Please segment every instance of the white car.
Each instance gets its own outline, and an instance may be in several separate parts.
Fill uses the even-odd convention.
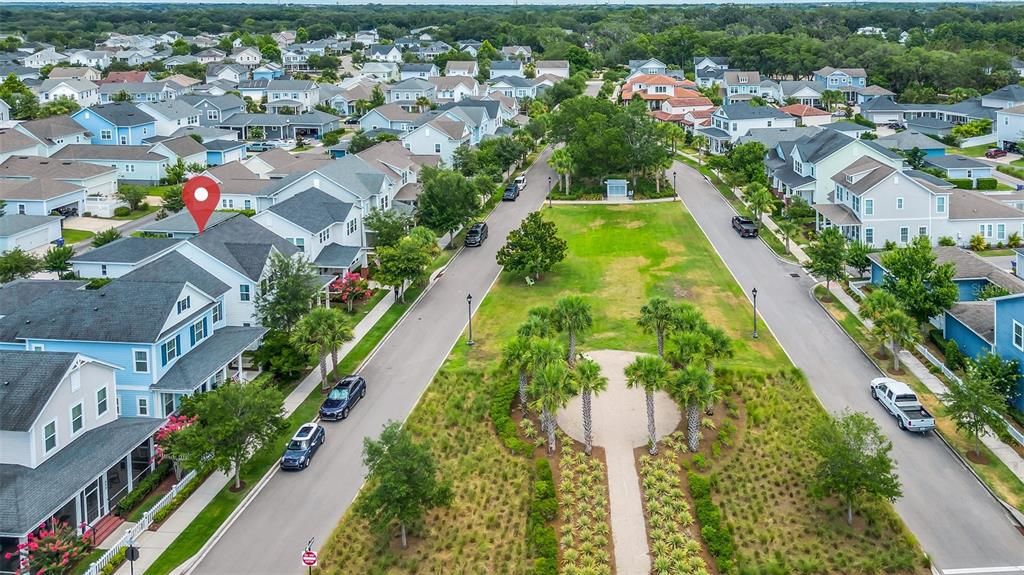
[[[525,189],[526,179],[525,175],[520,175],[515,179],[513,183],[517,186],[518,190],[521,192]]]

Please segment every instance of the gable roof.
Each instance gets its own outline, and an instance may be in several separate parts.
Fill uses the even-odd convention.
[[[414,120],[418,117],[417,113],[410,112],[403,108],[398,104],[393,103],[378,106],[366,113],[368,114],[374,112],[379,114],[390,121],[400,121],[410,122]]]
[[[464,71],[468,72],[478,68],[478,63],[475,61],[448,61],[445,68],[446,74],[452,71]]]
[[[87,133],[84,127],[73,120],[70,116],[63,115],[39,119],[22,122],[18,125],[20,129],[28,132],[45,143],[50,144],[54,144],[55,140],[68,136],[78,134]]]
[[[826,66],[816,71],[813,73],[823,76],[828,76],[836,72],[841,72],[851,77],[866,77],[867,75],[864,68],[835,68],[830,66]]]
[[[60,216],[37,215],[17,214],[6,214],[0,217],[0,237],[8,237],[60,220]]]
[[[205,152],[207,148],[202,144],[198,142],[190,136],[179,136],[179,137],[162,140],[159,143],[175,154],[180,157],[187,157]]]
[[[133,104],[128,102],[114,102],[96,106],[94,106],[75,113],[74,118],[91,112],[117,126],[135,126],[155,122],[154,118],[141,110]]]
[[[719,111],[731,120],[770,119],[782,119],[792,117],[776,108],[765,106],[753,106],[746,102],[741,102],[737,103],[720,105]]]
[[[138,106],[148,113],[152,112],[168,120],[175,120],[184,119],[193,116],[197,116],[200,112],[183,100],[179,99],[173,99],[162,102],[150,102],[142,103]]]
[[[939,156],[933,156],[925,158],[925,162],[934,166],[945,169],[968,169],[991,168],[990,165],[969,157],[956,154]]]
[[[836,173],[831,179],[857,195],[861,195],[873,188],[887,177],[895,173],[895,169],[876,160],[869,156],[863,156]],[[846,180],[847,176],[860,177],[854,183]]]
[[[225,94],[220,96],[202,95],[183,95],[177,98],[198,109],[198,105],[204,101],[208,102],[212,106],[222,110],[234,108],[244,108],[245,104],[244,100],[233,94]]]
[[[269,211],[294,224],[305,230],[315,234],[336,223],[342,223],[346,221],[351,210],[352,204],[344,202],[316,188],[310,188],[268,208]]]
[[[814,162],[827,157],[839,150],[857,140],[837,130],[824,130],[806,139],[797,140],[796,148],[799,152],[802,160],[806,162]]]
[[[50,78],[40,83],[38,89],[39,93],[48,92],[61,85],[65,85],[76,92],[82,92],[91,90],[95,90],[98,86],[91,81],[83,79],[71,78]]]
[[[830,113],[804,104],[792,104],[792,105],[780,107],[778,110],[795,117],[811,117],[830,116]]]
[[[727,84],[736,85],[742,84],[747,85],[755,85],[761,83],[760,73],[756,71],[748,71],[728,70],[723,73],[723,79]]]
[[[9,200],[47,200],[82,190],[82,187],[74,184],[56,179],[41,177],[28,180],[21,178],[6,178],[0,179],[0,199]],[[12,226],[14,222],[7,222],[6,226]],[[19,214],[9,213],[6,216],[13,216]],[[7,228],[9,232],[14,228]]]
[[[1024,86],[1017,84],[1010,84],[982,96],[982,98],[999,99],[1010,101],[1020,102],[1024,101]]]
[[[153,162],[163,162],[167,160],[166,156],[152,151],[152,145],[111,145],[89,144],[71,144],[63,148],[51,156],[52,159],[61,160],[99,160]]]
[[[40,143],[37,139],[12,128],[0,129],[0,153],[8,153],[23,150],[36,146]]]
[[[8,283],[0,285],[0,317],[10,314],[26,306],[39,299],[45,298],[67,290],[75,290],[84,287],[88,282],[84,280],[52,280],[30,279],[18,279]]]
[[[406,79],[389,86],[389,90],[418,90],[425,91],[434,90],[435,86],[426,79],[413,77]]]
[[[74,363],[77,353],[71,353],[36,351],[0,351],[0,431],[28,431],[52,396],[57,386]]]
[[[1024,212],[984,194],[955,188],[948,190],[950,194],[949,220],[1005,219],[1024,219]]]
[[[215,258],[251,280],[257,281],[261,278],[272,247],[285,256],[291,256],[298,252],[297,248],[290,242],[244,216],[236,213],[235,217],[228,218],[216,225],[206,228],[203,233],[186,241]]]
[[[502,61],[495,61],[491,63],[490,70],[505,70],[509,71],[514,70],[521,70],[523,66],[522,65],[522,61],[518,60],[506,60]]]
[[[916,147],[921,150],[938,149],[947,149],[949,146],[915,130],[906,130],[884,137],[874,140],[879,144],[891,149],[910,150]]]
[[[124,237],[74,257],[70,261],[74,263],[90,262],[95,263],[138,263],[161,252],[169,249],[181,241],[180,239],[154,238]]]
[[[169,282],[177,284],[184,282],[188,282],[212,297],[217,297],[231,290],[229,286],[177,251],[172,251],[116,279],[117,282]],[[177,243],[182,240],[170,240]]]
[[[432,63],[407,63],[400,66],[400,70],[403,72],[430,72],[436,69],[436,65]]]

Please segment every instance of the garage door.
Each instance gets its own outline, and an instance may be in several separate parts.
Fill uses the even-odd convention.
[[[28,251],[44,245],[48,243],[48,231],[45,226],[36,230],[30,231],[15,237],[13,243],[12,248],[19,247],[23,250]]]

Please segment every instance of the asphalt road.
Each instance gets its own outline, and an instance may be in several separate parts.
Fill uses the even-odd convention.
[[[368,394],[345,422],[324,422],[328,438],[307,470],[297,473],[277,472],[191,573],[215,575],[304,573],[300,558],[307,541],[314,536],[316,549],[322,545],[353,500],[364,480],[365,470],[360,462],[363,437],[376,437],[389,420],[405,420],[467,324],[466,295],[471,293],[477,306],[500,272],[494,257],[508,233],[542,204],[547,192],[548,178],[555,175],[545,162],[551,151],[547,149],[528,173],[526,189],[515,203],[501,203],[488,219],[489,237],[482,247],[466,249],[451,262],[445,274],[408,313],[360,372],[368,381]]]
[[[818,305],[807,291],[814,283],[800,267],[780,262],[761,241],[739,238],[730,227],[731,206],[692,168],[677,162],[672,169],[678,172],[680,196],[747,294],[755,286],[758,291],[758,310],[796,365],[805,372],[815,393],[829,411],[837,412],[847,408],[872,414],[893,443],[893,456],[897,463],[905,494],[894,506],[940,569],[969,569],[975,574],[994,573],[982,568],[1024,565],[1024,538],[1011,524],[1007,515],[969,471],[950,452],[937,436],[922,437],[899,430],[893,418],[869,397],[868,382],[881,374]]]
[[[156,212],[146,215],[117,228],[123,237],[128,237],[134,232],[143,227],[156,220]],[[76,255],[81,255],[94,249],[91,244],[93,239],[89,238],[73,245]]]

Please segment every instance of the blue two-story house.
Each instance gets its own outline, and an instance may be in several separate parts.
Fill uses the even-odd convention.
[[[82,109],[72,114],[70,117],[92,134],[91,143],[99,145],[142,145],[146,139],[157,135],[155,118],[144,112],[132,103],[122,102],[116,102]]]
[[[824,85],[826,90],[835,90],[843,92],[848,102],[855,102],[860,89],[867,87],[867,74],[863,68],[835,68],[827,66],[813,72],[813,80]]]

